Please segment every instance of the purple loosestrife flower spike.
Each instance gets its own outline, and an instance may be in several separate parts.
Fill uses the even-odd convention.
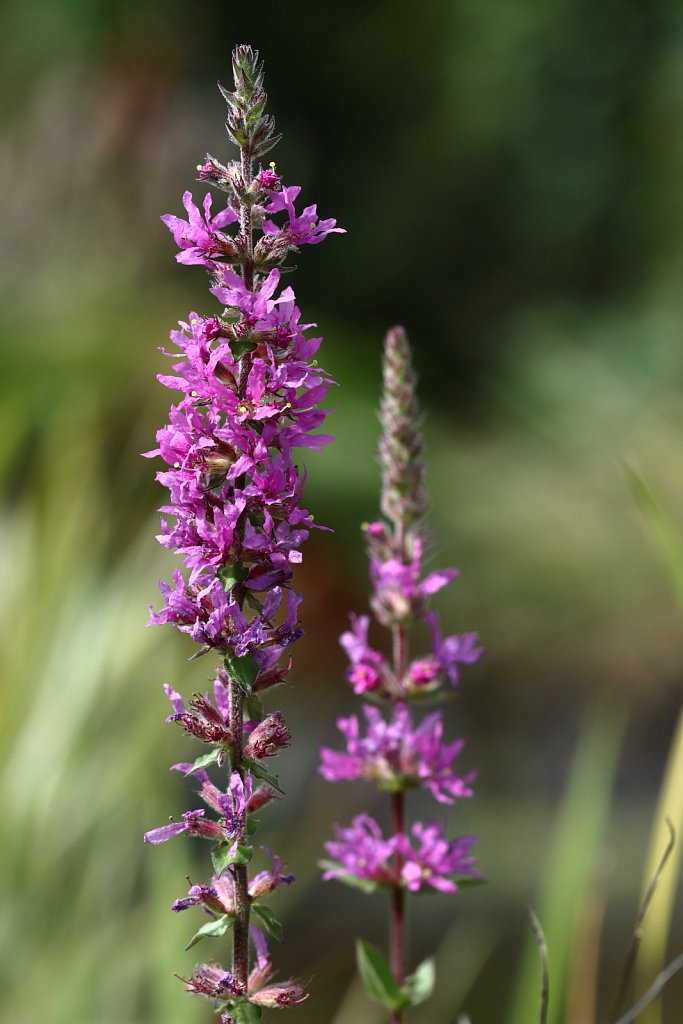
[[[398,529],[411,530],[421,523],[428,509],[428,501],[424,483],[425,467],[422,457],[421,417],[416,394],[416,377],[411,361],[410,347],[405,330],[398,325],[387,332],[383,363],[383,391],[380,409],[382,434],[379,445],[379,458],[381,470],[381,512]]]
[[[197,200],[188,190],[183,196],[184,216],[162,216],[177,247],[177,262],[209,271],[210,313],[191,312],[171,334],[171,370],[158,378],[174,395],[167,424],[156,433],[157,448],[145,454],[166,464],[156,477],[167,490],[158,542],[181,557],[184,569],[176,568],[170,582],[160,581],[161,608],[150,612],[150,624],[169,623],[199,645],[195,657],[213,652],[219,657],[211,692],[197,692],[187,701],[169,684],[165,688],[173,710],[166,721],[180,725],[188,740],[201,743],[199,756],[172,766],[197,781],[205,807],[146,833],[146,842],[159,845],[180,835],[212,839],[213,872],[208,883],[191,884],[188,895],[173,902],[176,913],[199,906],[214,919],[197,932],[190,944],[231,931],[234,949],[230,971],[214,962],[199,965],[185,984],[188,991],[211,999],[222,1020],[255,1021],[265,1007],[293,1006],[305,997],[299,982],[271,983],[273,971],[262,934],[249,925],[252,908],[277,936],[280,924],[260,901],[293,879],[273,853],[274,867],[249,874],[254,813],[281,795],[276,776],[265,765],[291,742],[282,713],[264,713],[259,696],[285,679],[291,667],[289,649],[303,633],[297,616],[301,597],[293,588],[295,568],[302,562],[302,547],[316,524],[303,503],[304,473],[299,469],[296,449],[320,449],[333,439],[319,430],[328,412],[320,406],[334,382],[315,357],[322,341],[302,319],[293,289],[280,279],[289,255],[342,231],[333,219],[320,219],[315,204],[297,208],[301,188],[284,184],[274,166],[255,165],[277,142],[273,119],[266,113],[263,68],[252,48],[238,45],[232,56],[234,91],[219,87],[228,107],[226,129],[240,156],[225,165],[209,154],[198,168],[199,180],[222,190],[222,202],[208,193]],[[250,932],[257,964],[250,964]],[[219,781],[208,774],[223,768]]]
[[[376,622],[390,632],[391,659],[371,642],[369,615],[351,616],[351,628],[339,638],[349,660],[347,678],[357,696],[388,704],[387,717],[375,706],[363,705],[364,725],[358,715],[337,720],[347,747],[342,751],[323,748],[319,772],[329,781],[364,780],[391,794],[391,831],[386,837],[379,823],[366,814],[357,815],[349,828],[336,827],[336,838],[325,845],[331,860],[324,862],[324,879],[338,879],[369,892],[381,886],[391,891],[391,913],[389,933],[390,963],[396,989],[385,1001],[392,1024],[400,1024],[403,1006],[415,1005],[417,998],[406,981],[404,924],[406,894],[432,890],[449,894],[458,890],[457,878],[478,878],[474,860],[470,855],[474,836],[449,839],[438,822],[416,822],[406,827],[406,791],[426,788],[439,803],[449,805],[472,795],[473,772],[459,773],[453,765],[465,746],[463,739],[445,742],[443,714],[436,710],[417,723],[407,703],[459,685],[461,665],[474,663],[481,654],[475,633],[442,637],[436,612],[429,611],[429,600],[459,575],[453,568],[425,573],[423,564],[427,533],[424,521],[428,504],[424,481],[425,468],[422,456],[421,419],[409,344],[403,328],[395,327],[387,334],[383,365],[383,391],[380,414],[382,434],[379,446],[382,519],[364,527],[370,564],[371,606]],[[431,650],[411,658],[409,651],[410,628],[422,622],[431,636]]]

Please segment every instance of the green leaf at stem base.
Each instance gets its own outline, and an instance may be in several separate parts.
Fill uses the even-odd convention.
[[[368,995],[391,1012],[404,1008],[407,1004],[407,998],[389,966],[380,952],[371,944],[359,939],[356,944],[357,964],[360,975]]]

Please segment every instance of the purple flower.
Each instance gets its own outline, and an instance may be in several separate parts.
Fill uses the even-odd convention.
[[[306,999],[307,995],[301,983],[293,979],[289,979],[263,988],[254,992],[250,992],[250,1002],[268,1008],[277,1008],[298,1005]]]
[[[476,646],[479,634],[472,632],[460,635],[451,635],[443,639],[440,632],[438,614],[429,612],[425,617],[431,629],[434,657],[441,671],[448,676],[452,686],[457,686],[459,682],[459,664],[473,664],[481,657],[483,650]]]
[[[226,837],[226,830],[217,823],[204,817],[205,810],[195,810],[182,814],[183,822],[174,822],[145,833],[144,841],[153,844],[163,843],[175,836],[185,832],[189,835],[198,836],[216,841],[224,841]]]
[[[375,782],[383,789],[392,791],[421,786],[428,788],[439,802],[451,804],[456,799],[473,795],[469,785],[474,777],[474,772],[461,777],[453,772],[453,762],[463,749],[464,740],[443,743],[443,725],[441,712],[436,712],[426,717],[417,728],[413,727],[410,711],[405,704],[396,704],[389,722],[385,722],[378,709],[367,706],[362,707],[368,730],[363,738],[358,717],[340,718],[337,723],[346,740],[347,748],[344,753],[322,748],[320,773],[329,781],[362,779]]]
[[[289,745],[291,738],[281,712],[273,712],[266,716],[262,721],[258,723],[250,734],[244,748],[244,756],[248,758],[255,758],[259,760],[278,753],[282,749]]]
[[[368,641],[369,617],[350,615],[352,629],[341,635],[340,642],[350,660],[351,664],[346,677],[352,685],[355,693],[362,694],[368,691],[391,692],[390,674],[384,656],[379,652],[370,647]]]
[[[475,865],[475,860],[469,856],[472,847],[476,841],[475,836],[462,836],[450,841],[446,839],[442,829],[434,822],[423,823],[417,822],[412,826],[411,832],[417,843],[418,848],[414,849],[408,836],[400,834],[397,848],[403,860],[401,877],[406,887],[413,892],[429,887],[445,892],[454,893],[458,887],[450,876],[459,875],[471,878],[479,878]]]
[[[188,896],[174,901],[171,908],[175,912],[180,912],[197,905],[202,905],[211,911],[220,914],[228,912],[224,907],[215,888],[211,886],[203,885],[192,885],[188,892]]]
[[[395,873],[391,862],[397,847],[397,836],[387,840],[383,838],[380,827],[375,820],[365,813],[355,817],[348,828],[335,827],[336,839],[325,844],[325,848],[337,864],[332,867],[327,867],[323,875],[324,880],[341,877],[345,874],[352,874],[359,878],[382,884],[392,884],[395,880]]]
[[[215,961],[210,963],[197,965],[193,974],[189,979],[180,978],[185,984],[188,992],[224,1001],[233,996],[241,996],[245,994],[243,988],[236,984],[232,974]]]
[[[190,711],[184,710],[168,716],[167,722],[180,722],[187,733],[207,743],[229,743],[232,737],[226,719],[211,703],[207,697],[197,694],[190,701]]]
[[[212,197],[210,193],[206,194],[203,204],[203,216],[194,203],[190,192],[186,191],[183,196],[183,203],[188,215],[187,221],[172,215],[165,215],[161,218],[173,235],[175,241],[181,250],[176,259],[183,264],[198,264],[213,268],[213,258],[228,255],[235,255],[237,251],[234,243],[219,230],[240,220],[238,214],[229,206],[219,213],[212,219],[211,214]]]
[[[265,847],[262,847],[265,853],[274,860],[274,868],[270,871],[261,871],[250,880],[248,890],[249,896],[253,899],[259,899],[273,891],[282,884],[289,885],[294,881],[294,875],[282,873],[282,862],[280,858]]]
[[[266,169],[261,169],[256,179],[261,186],[269,191],[277,188],[280,182],[280,178],[273,166]]]
[[[380,622],[385,625],[389,625],[408,622],[411,618],[422,613],[426,599],[436,593],[450,582],[458,575],[458,571],[454,569],[436,571],[429,574],[421,581],[422,540],[419,536],[412,540],[412,556],[409,562],[404,562],[395,557],[382,561],[372,557],[370,563],[370,575],[375,592],[372,602],[372,606]]]
[[[315,204],[305,208],[298,217],[294,207],[294,202],[297,198],[301,190],[298,186],[285,187],[272,198],[266,209],[266,213],[275,214],[282,211],[286,211],[288,215],[287,233],[293,245],[298,246],[304,244],[318,244],[330,233],[345,233],[343,229],[336,227],[336,219],[319,220]],[[264,231],[269,234],[277,234],[280,230],[272,220],[265,220],[264,225]]]
[[[243,780],[238,771],[232,771],[228,793],[222,795],[220,802],[225,818],[225,838],[234,840],[233,851],[244,834],[246,825],[247,805],[252,793],[251,775],[246,772]]]
[[[248,903],[293,880],[276,856],[273,867],[248,879],[246,837],[252,831],[247,817],[276,797],[275,788],[266,784],[253,791],[251,774],[268,775],[258,762],[286,747],[291,739],[281,714],[274,711],[258,722],[245,720],[244,690],[262,691],[284,680],[292,664],[285,652],[302,634],[297,611],[302,597],[291,588],[294,567],[302,562],[302,547],[316,525],[303,503],[305,472],[299,468],[296,448],[319,449],[333,438],[319,431],[328,413],[322,406],[333,380],[315,358],[322,339],[309,336],[315,325],[303,323],[292,287],[281,287],[280,267],[301,244],[316,244],[337,229],[333,220],[319,220],[315,205],[296,213],[297,187],[283,186],[274,164],[255,173],[253,164],[275,143],[273,121],[264,111],[263,73],[256,53],[241,45],[233,51],[234,94],[220,86],[229,107],[227,129],[241,156],[225,166],[210,155],[198,168],[199,178],[229,193],[226,207],[213,214],[210,194],[199,209],[188,191],[182,197],[187,217],[163,216],[178,247],[178,263],[203,265],[210,275],[212,298],[222,305],[203,317],[194,311],[171,332],[170,369],[158,378],[174,395],[167,422],[156,434],[157,448],[144,454],[164,461],[156,479],[169,493],[162,507],[158,543],[178,554],[185,570],[176,569],[170,582],[160,581],[161,608],[150,611],[150,624],[169,623],[200,646],[197,655],[215,651],[222,659],[212,693],[197,693],[186,703],[173,687],[165,687],[174,711],[167,720],[180,723],[187,734],[215,748],[194,764],[221,764],[228,755],[232,769],[226,791],[214,784],[205,769],[184,761],[173,768],[197,779],[199,795],[218,819],[199,809],[146,834],[145,841],[158,844],[182,833],[210,838],[220,845],[214,861],[227,859],[228,865],[205,885],[194,885],[172,907],[177,912],[199,905],[209,913],[235,916],[234,975],[216,963],[200,964],[185,984],[189,991],[215,1000],[226,1024],[240,1015],[235,1006],[248,1002],[267,1007],[293,1005],[305,998],[300,984],[292,980],[275,985],[263,934],[251,929],[257,962],[248,976]],[[269,218],[283,213],[281,228]]]

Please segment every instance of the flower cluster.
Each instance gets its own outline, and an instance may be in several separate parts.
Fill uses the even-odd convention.
[[[357,696],[388,706],[386,716],[377,706],[363,705],[363,717],[340,718],[337,723],[346,743],[345,751],[322,749],[320,771],[328,781],[366,780],[392,795],[392,833],[386,837],[377,821],[365,813],[356,817],[349,828],[337,827],[335,840],[326,844],[325,879],[335,878],[370,892],[380,885],[393,891],[390,930],[391,963],[385,976],[394,977],[395,991],[387,995],[386,1007],[392,1011],[392,1022],[399,1019],[397,1007],[412,1005],[419,998],[406,987],[404,939],[404,893],[434,889],[448,894],[458,889],[457,878],[473,879],[478,877],[471,851],[475,838],[467,835],[449,841],[443,827],[435,821],[406,825],[405,792],[417,788],[427,789],[440,804],[452,805],[457,799],[471,796],[474,773],[460,773],[453,765],[463,749],[464,741],[445,742],[442,712],[434,711],[416,723],[409,704],[440,691],[444,693],[459,686],[461,666],[474,663],[481,655],[475,632],[442,637],[437,613],[428,610],[428,600],[457,576],[457,570],[422,571],[426,536],[424,521],[427,505],[421,449],[420,419],[408,341],[402,329],[394,328],[387,336],[384,357],[384,386],[381,413],[383,431],[379,450],[382,479],[381,507],[384,518],[365,527],[372,589],[370,604],[377,623],[391,632],[391,657],[370,644],[370,615],[351,616],[351,628],[339,638],[349,660],[347,678]],[[408,651],[411,628],[423,622],[432,641],[427,652],[412,657]],[[376,965],[381,954],[371,953]]]
[[[251,48],[242,45],[233,52],[234,92],[220,88],[228,105],[227,134],[240,149],[239,159],[225,165],[209,155],[198,169],[199,179],[227,193],[226,203],[215,210],[209,193],[198,206],[189,191],[182,197],[186,216],[163,216],[178,248],[177,261],[207,269],[215,308],[208,316],[193,312],[170,334],[172,370],[158,379],[178,396],[149,456],[160,456],[166,466],[156,477],[170,495],[163,507],[159,542],[181,556],[186,571],[176,570],[170,583],[160,581],[161,609],[149,611],[152,624],[170,623],[200,645],[197,655],[214,651],[220,658],[211,693],[197,693],[187,702],[170,686],[165,687],[174,712],[167,718],[210,749],[194,761],[173,766],[200,783],[199,795],[206,805],[146,834],[146,841],[156,845],[182,834],[212,840],[213,877],[173,903],[175,912],[198,906],[211,917],[191,941],[234,931],[232,971],[212,963],[200,965],[186,984],[188,991],[212,998],[224,1021],[253,1022],[258,1007],[292,1005],[304,997],[298,982],[271,984],[272,969],[262,932],[249,924],[253,912],[272,936],[279,937],[280,925],[260,900],[293,879],[273,854],[275,868],[248,875],[255,821],[248,817],[279,794],[279,785],[266,762],[291,742],[281,713],[264,714],[259,695],[285,678],[292,664],[283,654],[302,634],[297,615],[301,596],[292,589],[293,572],[314,523],[302,500],[305,475],[297,465],[296,449],[319,449],[333,439],[318,431],[327,413],[321,406],[333,381],[314,357],[322,341],[302,319],[292,288],[281,285],[281,270],[288,256],[302,245],[317,244],[338,229],[334,220],[319,218],[314,204],[297,211],[300,188],[284,186],[274,166],[254,165],[277,142],[272,119],[264,113],[263,69]],[[216,786],[206,768],[227,766],[227,781]]]

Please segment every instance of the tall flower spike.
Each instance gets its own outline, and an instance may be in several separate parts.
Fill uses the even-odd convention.
[[[430,891],[453,894],[459,886],[478,877],[470,852],[475,840],[471,835],[449,840],[441,826],[433,821],[406,826],[406,791],[423,787],[442,805],[472,796],[473,773],[457,774],[452,764],[464,748],[464,741],[445,742],[442,712],[432,712],[415,725],[408,702],[459,684],[458,664],[475,662],[481,654],[475,633],[442,638],[436,613],[428,611],[429,599],[459,575],[452,569],[424,573],[422,563],[426,529],[424,519],[427,509],[420,417],[409,343],[403,329],[397,326],[388,332],[384,351],[379,458],[381,469],[381,508],[384,518],[365,527],[372,589],[370,604],[377,623],[390,632],[392,659],[370,645],[370,617],[351,615],[352,628],[340,638],[350,662],[347,678],[357,695],[388,704],[387,719],[376,706],[363,705],[364,727],[357,715],[337,720],[347,750],[322,749],[320,771],[328,781],[365,780],[390,794],[391,833],[386,838],[380,824],[366,814],[357,815],[349,828],[336,827],[336,838],[325,846],[331,859],[323,862],[325,879],[337,879],[370,892],[383,887],[391,893],[388,964],[379,952],[361,941],[358,948],[359,969],[370,994],[388,1008],[391,1024],[400,1024],[403,1009],[418,1004],[429,993],[413,980],[433,973],[425,965],[410,977],[406,972],[405,930],[406,894]],[[431,651],[416,658],[409,656],[410,630],[417,622],[429,627],[432,639]]]
[[[379,458],[381,470],[381,512],[393,525],[396,532],[413,530],[423,519],[429,506],[424,483],[425,467],[422,457],[421,417],[416,392],[416,375],[411,362],[409,342],[405,330],[398,325],[389,330],[386,337],[383,364],[383,391],[380,409],[382,433],[379,445]]]
[[[198,204],[189,191],[183,195],[184,216],[163,216],[176,244],[178,262],[207,269],[214,308],[205,316],[192,311],[172,334],[172,372],[158,379],[177,396],[152,452],[167,464],[156,477],[168,491],[158,541],[181,557],[186,571],[174,570],[172,583],[160,581],[162,607],[149,615],[152,624],[170,623],[200,646],[195,656],[212,652],[219,658],[211,693],[196,693],[187,703],[173,687],[165,687],[173,710],[167,721],[180,724],[190,742],[200,743],[197,759],[173,767],[197,779],[206,809],[193,810],[145,835],[145,841],[158,845],[181,835],[213,841],[211,882],[195,884],[171,908],[177,912],[198,906],[212,915],[189,942],[232,934],[233,955],[230,971],[216,963],[200,964],[185,984],[188,991],[209,998],[224,1022],[255,1024],[263,1007],[294,1005],[305,997],[298,981],[269,984],[273,971],[262,934],[249,923],[252,913],[277,937],[282,928],[262,900],[293,879],[273,853],[274,868],[250,873],[254,813],[282,794],[270,760],[290,743],[290,735],[280,711],[265,714],[259,697],[287,677],[292,661],[282,659],[302,633],[297,614],[301,598],[292,588],[295,567],[302,561],[302,547],[315,523],[302,503],[304,477],[295,460],[296,448],[319,449],[333,439],[318,432],[327,412],[320,407],[333,381],[314,357],[322,340],[309,334],[313,324],[303,324],[292,287],[280,288],[280,268],[302,244],[316,244],[340,230],[333,219],[319,220],[315,205],[295,211],[300,188],[284,186],[275,168],[254,167],[277,141],[273,120],[266,112],[263,67],[252,48],[238,45],[233,54],[234,91],[219,87],[228,105],[227,132],[239,149],[239,159],[225,164],[208,155],[198,170],[200,180],[220,188],[228,197],[216,210],[210,193]],[[213,781],[207,769],[223,771],[220,781]],[[256,966],[250,962],[250,940],[255,948]]]

